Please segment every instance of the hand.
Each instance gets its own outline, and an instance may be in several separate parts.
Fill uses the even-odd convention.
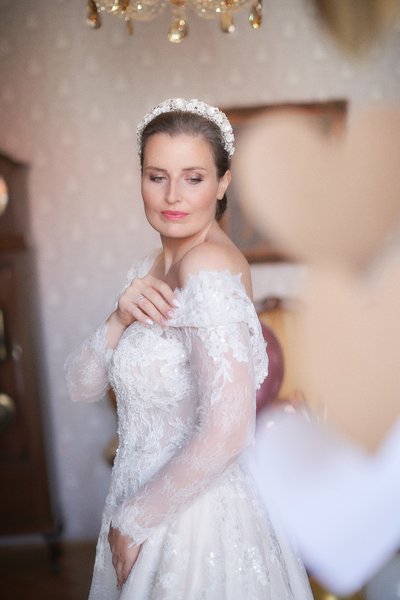
[[[116,311],[116,315],[121,323],[126,327],[133,323],[136,320],[143,323],[151,324],[155,322],[162,326],[166,326],[168,318],[172,315],[172,309],[177,306],[173,291],[168,284],[150,275],[141,278],[137,278],[133,280],[120,297]]]
[[[141,544],[129,547],[133,540],[128,536],[124,535],[117,529],[110,526],[108,539],[112,555],[112,563],[116,573],[118,589],[120,589],[127,579],[138,557],[141,548]]]

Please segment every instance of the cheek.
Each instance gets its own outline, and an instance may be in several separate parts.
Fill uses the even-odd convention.
[[[141,189],[140,187],[141,195],[144,203],[145,202],[146,202],[147,193],[146,190],[146,186],[144,182],[142,180],[141,185]]]
[[[216,210],[216,206],[217,202],[215,196],[206,198],[198,207],[198,213],[199,217],[204,219],[207,221],[214,218]]]
[[[205,189],[201,190],[201,193],[198,193],[197,200],[198,206],[205,210],[212,207],[216,204],[218,190],[216,185],[210,185]]]
[[[147,182],[143,182],[141,185],[141,193],[143,202],[145,209],[146,210],[152,207],[155,203],[155,197],[154,190],[149,189],[149,186],[145,183]]]

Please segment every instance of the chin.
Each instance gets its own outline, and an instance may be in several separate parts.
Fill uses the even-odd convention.
[[[148,221],[152,228],[159,233],[162,237],[179,238],[185,238],[193,234],[188,229],[188,227],[182,226],[182,223],[178,223],[168,222],[166,223],[157,219],[152,220],[148,219]]]

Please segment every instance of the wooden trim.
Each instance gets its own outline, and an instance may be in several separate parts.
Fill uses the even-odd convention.
[[[24,236],[19,234],[12,234],[8,235],[4,235],[0,236],[0,253],[7,253],[16,251],[20,251],[27,250],[27,245],[25,241]]]

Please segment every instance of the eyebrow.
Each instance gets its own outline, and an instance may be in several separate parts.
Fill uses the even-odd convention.
[[[189,166],[191,167],[186,167],[182,170],[185,171],[192,171],[194,170],[207,171],[207,169],[203,167],[199,166]],[[144,168],[144,170],[151,170],[151,169],[163,172],[167,172],[167,169],[164,169],[160,167],[149,165]]]

